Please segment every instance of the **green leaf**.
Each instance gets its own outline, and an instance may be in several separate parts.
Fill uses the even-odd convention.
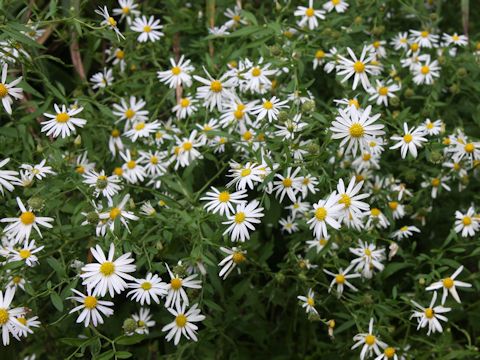
[[[145,335],[135,334],[131,336],[126,336],[122,337],[117,340],[115,340],[115,343],[121,345],[131,345],[139,343],[145,339]]]
[[[58,311],[62,312],[64,307],[63,306],[63,302],[60,296],[55,292],[51,292],[50,294],[50,298],[53,304]]]
[[[107,360],[113,358],[115,354],[114,350],[110,350],[101,354],[97,357],[95,357],[95,360]]]
[[[120,359],[126,359],[132,357],[133,354],[127,351],[117,351],[115,354],[116,357]]]

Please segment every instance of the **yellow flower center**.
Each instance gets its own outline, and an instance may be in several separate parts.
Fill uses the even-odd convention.
[[[428,65],[425,65],[421,67],[421,70],[420,70],[423,75],[425,75],[429,73],[430,71],[430,69]]]
[[[234,114],[234,116],[237,120],[241,120],[243,118],[244,114],[245,113],[241,110],[235,110],[233,114]]]
[[[121,210],[118,208],[112,208],[109,213],[109,216],[111,220],[115,220],[121,213]]]
[[[221,82],[217,80],[213,80],[210,85],[210,87],[211,91],[216,92],[221,92],[223,87]]]
[[[34,216],[33,212],[27,211],[28,212],[23,212],[20,216],[20,221],[25,225],[29,225],[35,222],[35,214]]]
[[[468,153],[473,153],[475,149],[475,147],[473,143],[468,143],[464,146],[464,150]]]
[[[126,6],[122,8],[122,13],[124,14],[128,14],[130,12],[130,8],[127,6]]]
[[[245,141],[249,141],[253,136],[253,134],[249,131],[247,130],[242,136],[242,137]]]
[[[348,102],[349,106],[355,106],[355,108],[359,109],[360,107],[360,105],[357,99],[353,98],[355,99],[349,99]]]
[[[233,262],[236,264],[237,264],[241,263],[245,261],[245,255],[241,252],[234,252],[232,258]]]
[[[22,281],[22,277],[18,276],[14,276],[12,280],[14,284],[18,284]]]
[[[362,159],[365,161],[369,161],[371,158],[371,154],[369,153],[365,153],[364,155],[363,153]]]
[[[380,41],[374,41],[372,45],[373,45],[374,48],[378,49],[381,45]]]
[[[177,290],[181,288],[182,286],[182,279],[176,277],[172,279],[171,280],[171,287],[173,290]]]
[[[31,255],[31,253],[29,249],[23,249],[19,251],[19,255],[21,258],[22,259],[26,259],[30,257]]]
[[[182,146],[185,151],[190,151],[192,149],[193,145],[192,143],[187,141],[188,142],[183,143]]]
[[[395,354],[396,350],[392,347],[387,347],[384,351],[384,355],[388,358],[392,358]]]
[[[252,76],[257,77],[261,75],[261,69],[257,67],[254,67],[251,72]]]
[[[370,334],[369,333],[366,337],[365,335],[365,343],[370,346],[374,345],[376,340],[375,336]]]
[[[181,72],[181,68],[177,66],[176,66],[172,68],[171,71],[173,75],[179,75]]]
[[[22,325],[26,326],[27,324],[27,319],[24,317],[18,317],[17,319]]]
[[[340,200],[339,199],[338,203],[343,204],[346,208],[350,207],[351,203],[351,199],[349,195],[345,193],[343,195],[342,193]]]
[[[146,281],[141,284],[141,288],[146,291],[150,290],[152,288],[152,284],[150,282]]]
[[[67,113],[63,112],[56,114],[56,121],[59,123],[66,123],[70,118],[70,117]]]
[[[305,15],[308,17],[310,17],[314,16],[314,9],[312,8],[307,8],[305,11]]]
[[[143,32],[148,33],[152,31],[152,30],[151,26],[147,25],[145,25],[143,29]]]
[[[436,178],[435,178],[431,180],[431,185],[434,187],[438,187],[440,184],[440,179]]]
[[[371,211],[371,215],[375,217],[378,217],[381,213],[381,211],[377,208],[372,208]]]
[[[420,37],[427,38],[429,36],[429,32],[427,31],[422,31],[420,35],[422,36]]]
[[[114,18],[110,17],[108,19],[108,23],[113,27],[115,27],[117,23]]]
[[[428,308],[426,309],[425,310],[425,316],[429,319],[433,318],[435,313],[434,314],[434,310],[432,308]]]
[[[465,227],[466,226],[470,225],[472,224],[472,220],[470,216],[464,216],[462,220],[462,221]]]
[[[85,171],[85,167],[81,165],[80,165],[76,167],[75,171],[80,174],[83,174]]]
[[[130,169],[130,170],[135,168],[136,166],[136,162],[133,160],[131,160],[127,162],[127,168]]]
[[[291,178],[284,178],[282,182],[283,186],[289,188],[287,187],[291,187],[293,182]]]
[[[405,134],[403,137],[403,139],[405,143],[409,143],[413,140],[413,136],[410,134]]]
[[[187,317],[184,314],[180,314],[176,316],[176,325],[181,328],[182,328],[186,325],[187,321]]]
[[[404,232],[408,231],[408,226],[404,226],[400,228],[400,231]]]
[[[396,210],[398,206],[398,202],[394,201],[390,202],[388,204],[391,210]]]
[[[228,191],[223,191],[222,193],[221,191],[218,197],[218,199],[219,201],[224,203],[229,201],[230,199],[230,195]]]
[[[126,110],[124,114],[127,119],[132,119],[135,115],[136,114],[134,110],[130,108]]]
[[[109,276],[113,274],[115,270],[115,266],[113,262],[108,261],[103,263],[102,264],[100,267],[100,272],[105,276]]]
[[[137,326],[139,327],[143,327],[145,326],[145,322],[141,320],[138,320],[137,322]]]
[[[100,175],[99,177],[98,175],[98,180],[106,181],[107,179],[108,178],[104,175]]]
[[[360,61],[356,61],[353,66],[355,72],[358,73],[363,73],[365,69],[365,65],[364,63]]]
[[[325,52],[322,50],[317,50],[315,54],[315,58],[317,59],[321,59],[325,57]]]
[[[115,53],[116,58],[120,60],[124,59],[125,55],[125,52],[122,50],[118,49]]]
[[[383,96],[387,96],[388,94],[388,87],[380,87],[378,91],[379,95]]]
[[[246,169],[242,169],[240,175],[242,176],[240,177],[245,177],[251,174],[251,169],[249,168],[244,168]]]
[[[119,137],[120,135],[120,131],[117,129],[113,129],[111,132],[111,136],[115,138]]]
[[[8,95],[8,90],[6,86],[2,83],[0,83],[0,98],[2,98]]]
[[[244,222],[246,218],[246,216],[244,212],[239,212],[235,214],[234,220],[236,224],[240,224]]]
[[[306,302],[307,302],[308,305],[313,307],[315,304],[315,302],[313,298],[309,297],[308,297]]]
[[[272,102],[268,101],[265,101],[263,105],[264,108],[268,110],[272,109],[273,107],[273,106]]]
[[[332,4],[335,6],[340,4],[341,0],[331,0]]]
[[[116,167],[113,172],[115,175],[120,176],[123,174],[123,169],[120,167]]]
[[[140,122],[135,125],[135,130],[139,131],[145,128],[145,124],[144,122]]]
[[[443,279],[443,286],[448,289],[452,288],[454,286],[454,282],[452,278],[448,277],[448,278]]]
[[[324,221],[327,216],[327,211],[324,207],[320,207],[315,210],[315,218],[319,221]]]
[[[90,309],[91,309],[95,308],[97,304],[97,300],[96,297],[92,296],[86,296],[84,300],[84,304],[85,308]]]
[[[410,45],[410,49],[414,52],[418,51],[419,48],[419,44],[417,43],[413,43]]]
[[[337,284],[344,284],[345,280],[345,276],[342,274],[338,274],[335,276],[335,280]]]
[[[7,323],[9,319],[9,315],[8,310],[4,308],[0,308],[0,325],[3,325]]]
[[[460,37],[456,34],[455,33],[452,37],[452,40],[455,41],[459,41],[460,39]]]
[[[188,107],[190,104],[190,100],[187,98],[182,98],[180,102],[180,106],[184,108]]]
[[[363,136],[364,134],[364,127],[359,123],[356,123],[352,124],[349,130],[350,135],[355,138],[358,138]]]
[[[240,22],[241,18],[239,15],[234,15],[232,18],[234,21],[235,22],[237,23]]]

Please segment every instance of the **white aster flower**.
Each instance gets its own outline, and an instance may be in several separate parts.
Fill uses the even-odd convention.
[[[480,223],[479,225],[480,220],[478,216],[476,216],[474,207],[472,206],[466,211],[468,212],[464,214],[459,211],[455,211],[455,232],[460,233],[464,237],[470,236],[470,237],[474,236],[480,227]]]
[[[90,80],[93,84],[92,89],[97,89],[104,88],[108,86],[113,85],[112,84],[114,80],[113,74],[113,70],[110,68],[104,68],[102,72],[95,73],[90,79]]]
[[[232,193],[226,190],[220,192],[216,187],[211,187],[211,191],[208,192],[199,200],[208,201],[204,206],[207,211],[214,213],[214,214],[218,212],[221,216],[226,215],[227,217],[236,211],[232,205],[246,202],[245,198],[247,197],[247,190],[242,190]]]
[[[0,191],[3,196],[4,194],[4,188],[8,191],[10,192],[14,190],[14,185],[18,185],[21,181],[17,176],[20,174],[16,171],[10,170],[1,170],[2,167],[7,164],[10,160],[10,158],[7,158],[1,161],[0,162]]]
[[[239,241],[243,242],[251,238],[248,230],[255,231],[255,224],[261,223],[260,218],[264,217],[263,209],[257,200],[254,200],[249,203],[243,203],[237,204],[235,213],[227,217],[228,220],[222,223],[230,226],[224,231],[223,235],[230,234],[231,240],[232,242]]]
[[[62,139],[76,132],[75,126],[79,127],[83,127],[87,122],[86,120],[74,117],[78,114],[83,111],[83,107],[79,107],[75,109],[71,108],[67,108],[64,104],[61,108],[56,104],[54,104],[55,114],[43,113],[44,116],[51,119],[41,123],[42,126],[41,131],[46,132],[46,136],[52,136],[55,138],[61,135]]]
[[[172,58],[170,58],[171,69],[164,71],[158,71],[157,74],[159,80],[167,85],[171,88],[175,88],[179,86],[188,87],[192,86],[192,79],[190,73],[196,69],[189,63],[191,62],[189,59],[185,60],[183,54],[177,62]]]
[[[2,341],[4,346],[8,345],[10,341],[10,335],[20,341],[19,337],[23,331],[32,333],[33,332],[29,329],[18,320],[18,317],[25,314],[25,308],[10,308],[13,299],[15,294],[15,288],[7,288],[4,292],[0,290],[0,326],[2,333]]]
[[[131,296],[132,300],[139,302],[142,306],[146,302],[149,306],[152,300],[159,305],[160,301],[159,297],[164,298],[167,294],[167,284],[161,281],[162,279],[156,274],[148,273],[145,279],[134,279],[134,282],[129,284],[128,287],[132,290],[127,293],[127,297]]]
[[[151,320],[152,316],[149,309],[147,308],[141,308],[138,314],[133,314],[132,317],[136,322],[137,327],[135,331],[135,333],[140,334],[144,334],[148,335],[149,333],[149,328],[154,327],[156,323],[154,320]]]
[[[310,225],[310,229],[313,229],[313,234],[317,239],[324,238],[328,237],[327,224],[335,229],[339,229],[341,225],[338,221],[343,205],[338,203],[338,200],[341,198],[334,192],[330,194],[326,200],[320,200],[315,204],[313,205],[314,211],[314,216],[306,222]]]
[[[325,12],[322,10],[317,10],[313,8],[313,0],[309,0],[308,8],[303,6],[298,6],[294,12],[294,16],[301,17],[300,21],[298,23],[298,27],[304,27],[306,24],[310,30],[313,30],[319,26],[318,19],[322,20],[325,19]]]
[[[344,13],[350,5],[344,0],[330,0],[325,3],[324,3],[323,7],[327,12],[331,12],[334,10],[338,13]]]
[[[442,305],[445,304],[446,299],[449,293],[458,303],[461,303],[460,297],[459,297],[457,292],[456,287],[472,287],[472,284],[456,280],[455,280],[458,275],[462,272],[464,267],[460,266],[451,276],[443,279],[437,282],[433,283],[425,289],[428,291],[435,290],[443,288]]]
[[[432,298],[430,305],[426,308],[420,305],[416,302],[412,300],[412,302],[417,309],[413,311],[411,318],[416,318],[418,322],[417,330],[424,327],[428,326],[428,330],[427,335],[428,336],[432,333],[439,332],[443,332],[442,326],[439,320],[447,322],[449,320],[442,314],[451,311],[451,308],[440,306],[434,306],[437,298],[437,292],[435,291]]]
[[[329,286],[328,292],[330,293],[336,284],[336,294],[339,299],[342,295],[344,290],[345,285],[353,291],[358,291],[358,289],[351,284],[348,279],[358,278],[362,276],[359,273],[349,274],[350,270],[352,269],[354,265],[350,265],[347,269],[343,270],[341,267],[338,272],[339,273],[334,273],[328,270],[324,269],[323,270],[327,275],[334,276]]]
[[[140,33],[138,37],[137,36],[137,41],[141,43],[149,41],[154,42],[160,39],[165,34],[161,30],[163,27],[163,25],[160,25],[160,20],[153,17],[155,16],[150,16],[148,20],[144,15],[140,18],[140,17],[136,18],[131,26],[132,31]]]
[[[201,287],[201,280],[194,280],[199,274],[193,274],[186,277],[182,277],[178,274],[174,274],[169,268],[168,264],[165,264],[170,278],[170,283],[167,283],[166,289],[168,291],[165,303],[165,307],[169,308],[169,307],[173,306],[180,307],[181,304],[188,306],[189,304],[189,300],[185,288],[200,289]]]
[[[221,269],[218,275],[225,280],[232,271],[240,264],[246,261],[246,250],[242,250],[236,247],[232,247],[231,249],[223,247],[220,247],[220,250],[226,254],[227,254],[218,265]],[[238,268],[238,272],[240,273],[240,268]]]
[[[312,313],[318,315],[318,311],[315,308],[315,299],[314,301],[315,294],[311,288],[310,288],[306,296],[297,296],[297,299],[301,301],[302,303],[302,308],[305,308],[306,313],[308,314]]]
[[[360,333],[354,336],[353,340],[356,342],[352,347],[352,350],[358,347],[363,346],[360,355],[360,359],[363,360],[371,356],[374,351],[377,356],[381,354],[380,347],[384,348],[388,346],[383,342],[379,340],[377,336],[374,335],[373,328],[373,323],[375,319],[371,318],[369,324],[369,328],[368,333]]]
[[[12,110],[11,105],[13,102],[12,97],[18,100],[23,98],[22,92],[22,88],[18,87],[14,87],[22,80],[22,75],[18,78],[10,83],[6,82],[8,70],[8,64],[4,62],[3,66],[0,83],[0,97],[3,106],[5,110],[8,114],[12,114]]]
[[[197,307],[197,304],[194,304],[187,312],[185,307],[189,305],[185,303],[182,305],[177,304],[175,309],[173,308],[166,309],[174,316],[175,316],[175,320],[163,327],[161,331],[169,333],[165,336],[167,341],[174,339],[174,346],[178,345],[179,342],[182,335],[190,340],[197,341],[196,331],[198,330],[198,326],[193,323],[201,321],[205,319],[205,315],[201,315],[200,311]]]
[[[115,312],[111,308],[114,304],[113,302],[100,300],[95,296],[91,295],[90,290],[87,290],[87,295],[84,294],[74,289],[70,289],[78,296],[73,296],[68,298],[76,301],[82,304],[74,308],[69,312],[70,314],[81,310],[81,312],[76,321],[78,324],[83,322],[85,327],[88,327],[91,322],[94,327],[104,323],[102,316],[103,315],[107,317],[111,316]]]
[[[262,104],[255,106],[252,110],[252,114],[257,115],[257,122],[267,117],[269,122],[276,120],[281,109],[287,107],[288,100],[281,101],[275,96],[274,96],[268,100],[262,97]]]
[[[379,67],[370,63],[375,59],[375,55],[367,52],[367,48],[364,45],[360,58],[357,58],[353,51],[349,47],[347,50],[352,60],[346,58],[338,54],[339,62],[337,66],[337,74],[341,76],[345,76],[342,81],[342,83],[354,76],[352,88],[354,91],[360,81],[363,87],[366,92],[370,86],[370,83],[368,78],[368,74],[374,75],[378,73]]]
[[[424,137],[425,133],[420,129],[413,127],[409,129],[407,123],[404,123],[404,135],[400,136],[396,135],[391,137],[391,140],[399,141],[389,149],[394,149],[401,148],[401,155],[404,159],[409,151],[415,159],[418,153],[417,148],[421,148],[423,146],[423,142],[429,141]]]

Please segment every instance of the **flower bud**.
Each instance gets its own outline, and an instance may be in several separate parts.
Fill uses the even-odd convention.
[[[278,120],[283,123],[283,122],[287,121],[289,116],[288,117],[288,113],[284,111],[280,111],[278,115]]]
[[[465,77],[468,73],[468,71],[463,67],[462,67],[457,70],[457,75],[461,78]]]
[[[357,25],[361,25],[363,22],[363,18],[360,16],[356,16],[354,19],[354,24]]]
[[[443,156],[441,152],[437,151],[432,151],[430,154],[429,158],[430,162],[435,163],[433,164],[438,164],[442,162],[443,160]]]
[[[406,89],[404,94],[406,98],[409,98],[415,95],[415,93],[413,89],[409,88]]]
[[[99,220],[99,216],[97,212],[93,211],[92,211],[87,214],[86,219],[89,224],[95,225],[97,224]]]
[[[457,84],[453,84],[449,87],[449,91],[453,94],[458,94],[460,91],[460,86]]]
[[[390,99],[390,103],[393,107],[397,107],[400,103],[400,99],[396,96],[395,96]]]
[[[281,55],[282,51],[280,47],[276,45],[271,45],[269,49],[270,50],[270,54],[275,57]]]
[[[122,327],[125,333],[125,334],[130,335],[134,333],[137,328],[137,323],[134,319],[130,318],[128,318],[124,320]]]
[[[75,139],[74,140],[74,145],[78,147],[81,146],[82,142],[82,139],[80,135],[77,135]]]
[[[30,207],[34,210],[39,211],[43,209],[45,203],[43,198],[39,197],[31,197],[27,202]]]
[[[285,275],[282,273],[280,272],[275,274],[275,279],[278,283],[283,284],[285,280]]]
[[[302,104],[302,112],[313,112],[315,109],[315,102],[312,100],[308,100]]]

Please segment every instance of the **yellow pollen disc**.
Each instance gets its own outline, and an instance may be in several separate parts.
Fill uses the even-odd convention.
[[[151,156],[150,161],[150,163],[154,165],[158,164],[159,160],[157,156]]]
[[[125,52],[124,51],[119,49],[119,51],[118,49],[115,53],[115,57],[120,60],[124,59],[125,55]]]
[[[120,167],[116,167],[113,172],[115,175],[120,176],[123,174],[123,169]]]
[[[19,276],[14,276],[12,280],[14,284],[19,284],[22,280],[23,279]]]
[[[327,240],[323,238],[322,237],[319,241],[319,243],[321,246],[325,246],[327,244]]]
[[[84,304],[85,308],[89,309],[93,309],[95,308],[97,304],[97,300],[96,297],[92,296],[86,296],[84,300]]]
[[[3,325],[7,323],[9,319],[10,316],[9,315],[8,310],[4,308],[0,308],[0,325]]]
[[[383,96],[387,96],[388,94],[388,87],[380,87],[378,91],[379,95]]]
[[[8,90],[6,86],[2,83],[0,83],[0,98],[2,98],[8,95]]]
[[[241,110],[235,110],[233,114],[234,116],[237,120],[241,120],[243,118],[244,114],[245,113]]]
[[[364,251],[364,252],[366,256],[371,256],[372,254],[370,249],[368,248],[367,247]]]
[[[461,169],[461,165],[458,163],[453,163],[453,168],[455,171],[459,171]]]
[[[434,314],[434,310],[432,308],[428,308],[426,309],[425,310],[425,316],[429,319],[433,318],[435,313]]]
[[[23,212],[20,216],[20,221],[25,225],[29,225],[35,222],[35,214],[34,216],[33,212],[27,211],[28,212]]]
[[[351,125],[349,129],[349,132],[352,137],[357,138],[362,137],[364,134],[364,128],[361,124],[357,123],[355,123]]]
[[[353,66],[355,72],[358,73],[363,73],[365,69],[365,65],[364,63],[360,61],[356,61]]]
[[[364,176],[360,174],[356,175],[355,174],[355,178],[357,182],[363,181],[364,180]]]
[[[27,324],[27,319],[24,317],[18,317],[17,319],[22,325],[26,326]]]
[[[253,135],[250,131],[246,131],[242,136],[242,138],[246,141],[252,140],[250,139],[254,136]]]
[[[464,216],[462,220],[463,225],[466,226],[470,225],[472,224],[472,220],[470,216]]]
[[[112,208],[109,213],[109,216],[111,220],[115,220],[120,214],[121,216],[121,210],[118,208]]]
[[[193,145],[192,143],[187,141],[188,142],[183,143],[182,146],[185,151],[190,151],[192,149]]]
[[[113,262],[111,262],[107,261],[107,262],[102,263],[100,267],[100,272],[105,276],[109,276],[113,274],[115,270],[115,266]]]
[[[454,286],[454,282],[452,278],[448,277],[448,278],[443,279],[443,286],[448,289],[452,288]]]
[[[358,110],[360,107],[360,105],[357,99],[350,99],[348,102],[349,106],[353,106],[352,105],[356,107]]]
[[[213,80],[210,85],[210,90],[214,92],[221,92],[223,87],[221,82],[217,80]]]
[[[461,40],[460,39],[460,37],[456,34],[452,36],[452,40],[457,41]]]
[[[126,110],[124,114],[127,119],[132,119],[135,115],[135,111],[132,109],[130,108]]]
[[[56,114],[56,121],[59,123],[66,123],[70,118],[70,117],[67,113],[63,112]]]
[[[322,50],[317,50],[315,54],[315,58],[317,59],[321,59],[325,57],[325,52]]]
[[[413,140],[413,136],[411,134],[407,134],[403,136],[403,139],[405,143],[409,143]]]
[[[150,290],[152,288],[152,284],[150,282],[146,281],[141,284],[141,288],[146,291]]]
[[[400,228],[400,231],[405,232],[408,230],[408,226],[404,226]]]
[[[135,168],[136,166],[136,162],[132,160],[130,161],[128,161],[127,164],[127,168],[130,169],[130,170]]]
[[[137,123],[135,126],[135,130],[139,131],[145,128],[145,123],[143,122],[139,122],[141,123]]]
[[[104,175],[100,175],[99,177],[98,175],[98,180],[106,181],[107,179],[108,178]]]
[[[431,180],[431,185],[434,187],[438,187],[440,184],[440,179],[436,178],[435,178]]]
[[[338,203],[343,204],[346,208],[350,207],[351,203],[351,199],[349,195],[345,193],[346,194],[342,194],[340,200],[339,199]]]
[[[119,137],[120,135],[120,131],[117,129],[113,129],[111,132],[111,136],[115,138]]]
[[[174,148],[174,151],[175,155],[179,155],[182,149],[182,148],[177,146],[177,147]]]
[[[183,314],[178,314],[175,321],[177,326],[180,327],[184,327],[186,325],[187,321],[187,317]]]
[[[257,67],[254,67],[251,72],[252,76],[257,77],[261,75],[261,69]]]
[[[218,200],[221,202],[228,202],[230,199],[230,195],[228,191],[222,191],[224,192],[220,192],[218,196]]]
[[[242,176],[240,177],[245,177],[251,174],[251,169],[247,168],[243,169],[242,168],[240,175]]]
[[[425,75],[429,73],[430,71],[430,69],[428,65],[423,65],[425,66],[422,66],[420,70],[423,75]]]
[[[340,4],[341,2],[341,0],[331,0],[332,4],[335,6]]]
[[[434,125],[434,124],[430,122],[431,123],[429,123],[426,125],[427,129],[433,129]]]
[[[172,68],[171,71],[173,75],[179,75],[181,72],[181,68],[177,66],[176,66]]]
[[[76,167],[75,171],[80,174],[81,174],[85,173],[85,169],[84,166],[80,165]]]
[[[377,208],[372,208],[371,211],[371,215],[375,217],[378,217],[381,213],[381,211]]]
[[[26,249],[23,249],[19,251],[19,255],[22,259],[26,259],[30,257],[31,255],[31,254],[30,250]]]
[[[314,299],[310,297],[308,297],[306,302],[308,302],[306,303],[310,306],[314,306],[315,304]]]
[[[130,12],[130,8],[127,6],[126,6],[122,8],[122,13],[124,14],[128,14]]]
[[[468,143],[464,146],[464,150],[468,153],[473,153],[475,149],[475,147],[473,143]]]
[[[392,347],[387,347],[384,351],[384,355],[388,358],[392,358],[395,354],[396,350]]]
[[[145,27],[144,25],[143,32],[148,33],[152,31],[152,30],[151,26],[147,25]]]
[[[394,201],[390,202],[388,204],[391,210],[396,210],[398,206],[398,202]]]
[[[365,161],[369,161],[371,158],[371,154],[369,153],[365,153],[364,155],[363,153],[362,159]]]
[[[244,222],[246,218],[246,216],[244,212],[239,212],[235,214],[234,221],[236,224],[240,224]]]
[[[305,15],[308,17],[310,17],[314,16],[314,9],[312,8],[307,8],[305,11]]]
[[[293,182],[291,178],[286,178],[284,179],[283,179],[282,183],[284,187],[291,187]]]
[[[374,345],[376,340],[375,336],[370,334],[369,333],[366,337],[365,335],[365,343],[370,346]]]
[[[232,258],[233,262],[236,264],[237,264],[241,263],[245,261],[245,255],[243,253],[239,252],[234,252]]]
[[[372,44],[374,48],[378,49],[381,45],[380,41],[376,41]]]
[[[429,32],[427,31],[422,31],[421,33],[421,37],[426,38],[429,36]]]
[[[327,211],[324,207],[320,207],[315,210],[315,218],[319,221],[324,221],[327,216]]]
[[[235,22],[237,23],[240,22],[241,18],[239,15],[234,15],[232,18],[234,21]]]
[[[417,43],[412,43],[410,46],[411,50],[414,52],[418,51],[419,47],[419,44]]]
[[[272,109],[273,107],[273,106],[272,102],[268,101],[266,101],[263,103],[263,107],[268,110]]]
[[[182,279],[181,279],[177,277],[172,279],[171,280],[171,288],[175,290],[177,290],[181,288],[182,286]]]
[[[335,280],[337,284],[343,284],[345,281],[345,276],[342,274],[338,274],[335,276]]]
[[[182,98],[180,102],[180,106],[184,108],[188,107],[190,104],[190,100],[187,98]]]
[[[114,18],[110,17],[108,19],[108,23],[113,27],[115,27],[117,23]]]

